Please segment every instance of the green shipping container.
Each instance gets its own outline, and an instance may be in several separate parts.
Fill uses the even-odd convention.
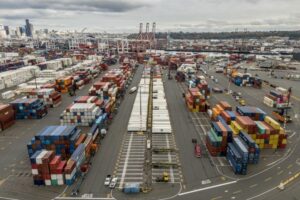
[[[58,180],[52,180],[51,178],[51,185],[53,186],[57,186],[58,184]]]
[[[264,126],[262,125],[260,121],[255,121],[256,124],[258,128],[258,132],[261,134],[265,134],[266,130]]]

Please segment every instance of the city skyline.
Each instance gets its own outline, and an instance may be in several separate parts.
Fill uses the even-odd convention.
[[[211,1],[205,0],[173,0],[172,2],[165,0],[114,0],[110,1],[104,0],[95,1],[89,0],[82,1],[76,0],[53,0],[49,1],[23,0],[0,1],[0,24],[16,27],[23,25],[26,18],[30,19],[36,30],[46,28],[58,30],[74,30],[81,31],[84,27],[89,32],[116,32],[114,33],[126,32],[130,33],[138,31],[139,22],[158,22],[157,31],[212,32],[242,30],[246,29],[250,31],[287,30],[300,30],[300,16],[297,9],[300,5],[300,1],[292,0],[283,1],[277,0],[273,1],[269,0],[231,0],[227,1],[215,0]]]

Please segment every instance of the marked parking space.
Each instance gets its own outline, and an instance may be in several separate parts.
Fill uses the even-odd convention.
[[[143,181],[144,157],[145,159],[145,145],[146,137],[143,135],[138,134],[134,133],[125,133],[125,135],[123,141],[123,145],[122,145],[118,160],[116,164],[115,169],[113,176],[118,177],[119,179],[119,188],[123,188],[124,184],[127,183],[133,182],[142,183]]]
[[[153,134],[152,137],[152,144],[153,148],[159,148],[176,149],[175,141],[173,133],[169,134]],[[165,172],[167,172],[170,176],[170,182],[172,183],[176,183],[181,182],[182,178],[182,173],[180,168],[168,167],[163,169],[161,168],[152,168],[152,182],[155,183],[156,181],[156,177],[160,176]],[[152,162],[171,163],[180,164],[179,162],[179,158],[177,152],[163,152],[161,153],[153,153],[152,156]]]

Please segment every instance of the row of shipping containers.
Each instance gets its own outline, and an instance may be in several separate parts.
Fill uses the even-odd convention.
[[[287,89],[280,87],[278,87],[274,89],[276,90],[271,90],[269,93],[265,95],[263,100],[264,104],[270,107],[279,108],[285,108],[290,106],[289,99],[289,93]]]
[[[97,140],[102,132],[102,128],[107,128],[113,109],[110,104],[119,96],[102,98],[102,96],[78,96],[74,101],[65,111],[70,111],[67,115],[69,116],[74,115],[78,121],[66,125],[54,126],[48,126],[31,139],[27,146],[28,152],[30,159],[34,183],[36,185],[72,185],[79,175],[87,170],[87,162],[92,155],[98,150],[99,146]],[[88,133],[83,133],[78,126],[79,126],[86,125],[91,127]],[[87,112],[87,110],[91,108],[96,113],[95,115]],[[88,122],[87,124],[83,124],[83,122]]]
[[[258,163],[261,149],[281,149],[286,147],[287,141],[287,135],[284,130],[280,125],[280,124],[270,117],[262,110],[260,108],[247,106],[237,106],[235,112],[227,102],[221,101],[212,108],[211,116],[212,122],[212,127],[206,138],[206,146],[212,156],[226,156],[235,173],[240,174],[247,174],[247,164],[254,164]]]
[[[151,69],[149,66],[145,66],[143,72],[142,77],[136,89],[137,93],[130,116],[127,128],[128,133],[129,132],[135,132],[146,131],[147,129],[147,121],[148,111],[149,99],[150,81],[150,77]]]
[[[165,96],[164,87],[161,75],[161,70],[160,66],[155,65],[157,66],[153,66],[153,77],[152,82],[153,80],[152,92],[153,90],[153,95],[152,102],[153,102],[152,109],[152,133],[172,133],[172,130],[170,120],[167,103]]]

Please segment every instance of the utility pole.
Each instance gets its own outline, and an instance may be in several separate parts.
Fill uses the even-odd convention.
[[[35,87],[37,90],[37,85],[36,74],[35,69],[32,69],[31,71],[34,77],[35,81]]]
[[[292,87],[289,87],[288,92],[288,97],[287,95],[288,98],[287,105],[285,109],[284,110],[284,130],[286,128],[287,118],[287,116],[288,112],[287,114],[289,107],[291,94],[292,92]]]

